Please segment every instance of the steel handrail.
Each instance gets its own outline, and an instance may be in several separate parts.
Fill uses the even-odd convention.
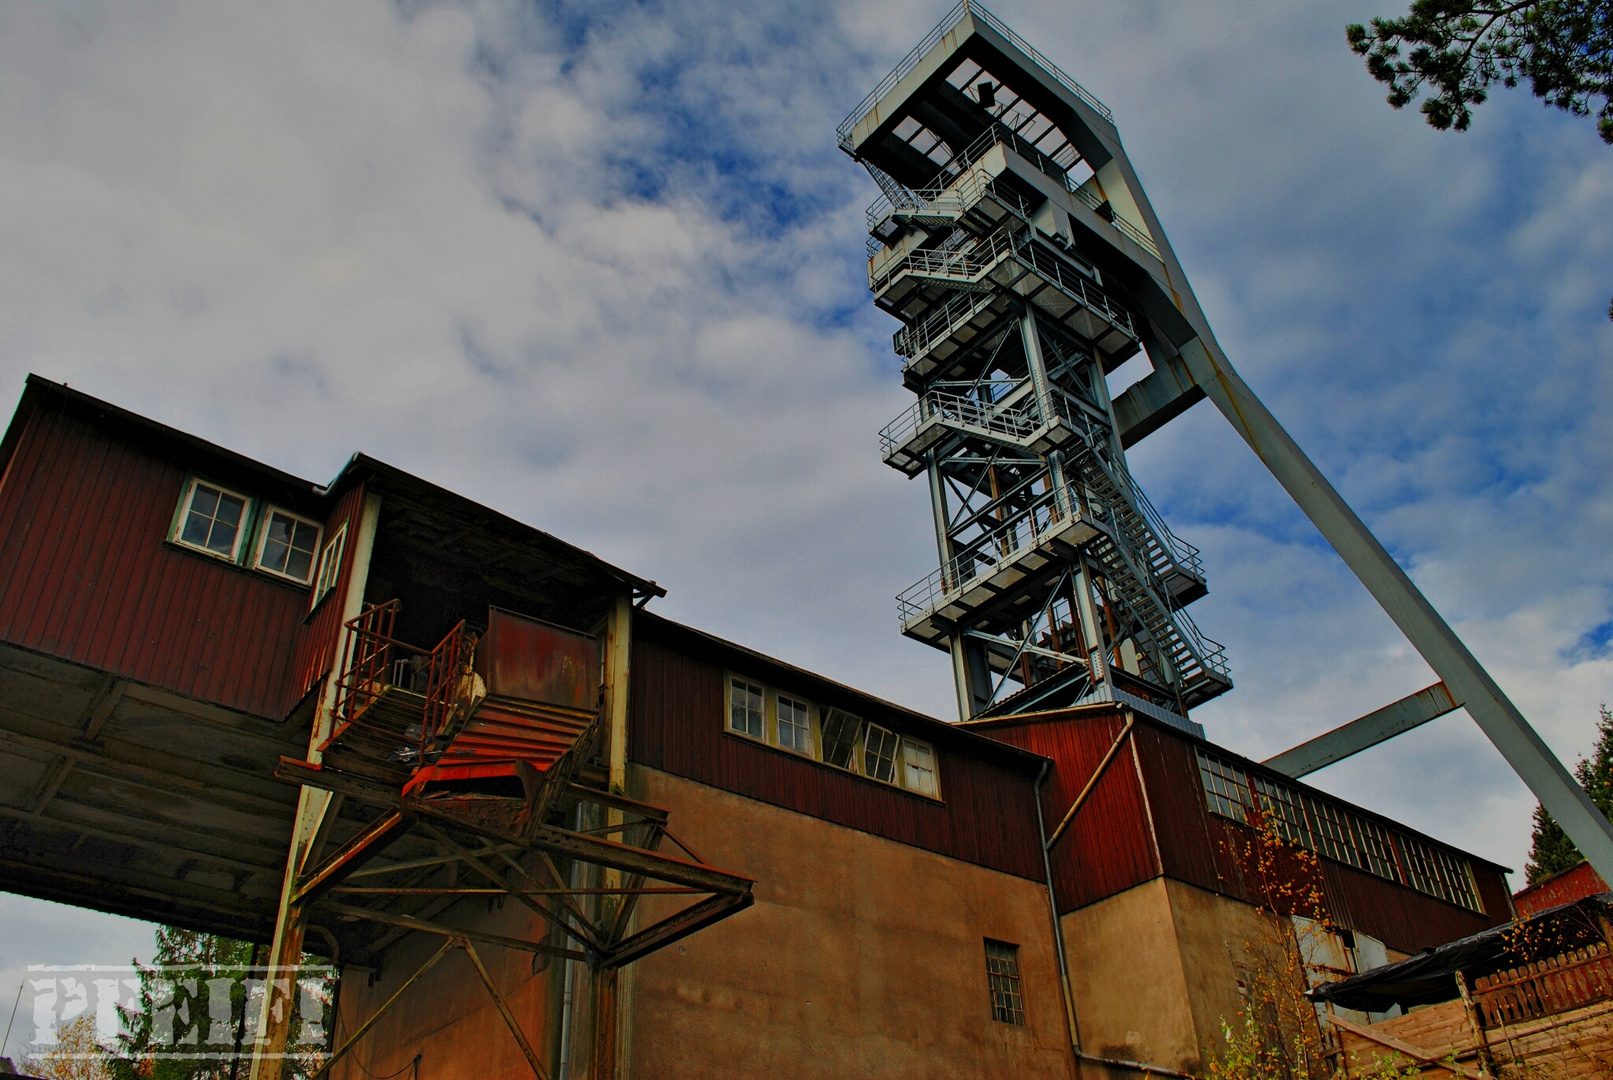
[[[1088,282],[1080,270],[1049,250],[1045,250],[1032,239],[1031,230],[1010,224],[960,250],[942,252],[932,249],[914,250],[883,270],[871,284],[871,291],[877,294],[884,291],[896,277],[905,272],[954,277],[964,281],[977,282],[1006,257],[1016,258],[1035,272],[1051,279],[1056,286],[1132,338],[1138,337],[1130,313],[1112,301],[1104,292]]]
[[[1057,81],[1112,125],[1114,121],[1112,111],[1008,27],[974,0],[961,0],[897,65],[858,105],[836,128],[838,145],[848,152],[853,150],[852,131],[874,108],[918,63],[948,33],[970,14],[975,14],[996,32],[1004,37]]]
[[[940,391],[929,391],[879,432],[882,454],[887,457],[918,430],[923,423],[933,418],[952,421],[1009,436],[1023,438],[1034,432],[1041,422],[1033,397],[1026,397],[1007,405],[997,402],[984,402],[977,398]]]
[[[1098,192],[1074,179],[1068,170],[1030,141],[998,123],[993,123],[982,135],[948,162],[929,185],[918,189],[904,189],[900,204],[888,194],[883,194],[867,208],[865,215],[870,232],[898,209],[911,213],[921,213],[928,209],[958,181],[974,175],[972,168],[985,153],[997,145],[1006,145],[1028,160],[1116,229],[1157,259],[1162,259],[1159,249],[1148,234],[1114,212]],[[1028,220],[1028,211],[1020,200],[1014,199],[1011,206],[1008,194],[992,189],[993,195]],[[959,213],[966,213],[987,191],[983,188],[973,193],[973,199],[964,199]]]
[[[979,579],[999,570],[1041,543],[1047,534],[1068,524],[1058,505],[1057,492],[1050,490],[1041,494],[998,526],[976,537],[944,564],[897,595],[899,615],[904,629],[942,605],[946,598],[965,589]],[[1074,488],[1066,487],[1072,517],[1082,516],[1081,502]]]

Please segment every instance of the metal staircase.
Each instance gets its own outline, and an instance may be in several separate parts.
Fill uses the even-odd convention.
[[[1083,482],[1102,502],[1112,530],[1096,537],[1087,548],[1103,568],[1104,576],[1125,607],[1143,626],[1135,636],[1154,664],[1159,665],[1162,681],[1176,684],[1184,706],[1191,708],[1232,687],[1222,646],[1203,637],[1185,611],[1176,610],[1161,570],[1178,565],[1095,454],[1083,454],[1078,461]]]

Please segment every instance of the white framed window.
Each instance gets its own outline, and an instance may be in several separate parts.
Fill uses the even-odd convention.
[[[852,771],[857,770],[857,753],[863,722],[860,718],[837,708],[831,708],[822,720],[822,760],[828,764]]]
[[[183,508],[178,517],[172,539],[182,545],[233,561],[238,557],[250,502],[248,497],[199,479],[192,479],[184,497]]]
[[[756,739],[765,740],[764,690],[762,686],[737,677],[729,677],[729,730]]]
[[[896,762],[899,740],[895,733],[869,722],[864,736],[863,773],[868,777],[887,783],[896,783]]]
[[[938,790],[935,753],[929,744],[905,737],[901,739],[903,786],[909,790],[932,797],[938,797]]]
[[[284,510],[270,506],[261,529],[254,561],[255,567],[302,584],[310,584],[319,547],[321,525]]]
[[[810,717],[811,711],[807,702],[780,693],[776,698],[777,708],[777,739],[779,747],[808,755],[813,754],[813,743]]]
[[[313,592],[312,603],[316,604],[337,584],[345,548],[346,528],[344,523],[325,545],[320,556],[316,582]]]
[[[1015,1025],[1026,1024],[1017,945],[986,939],[984,943],[987,964],[988,986],[994,1020]]]

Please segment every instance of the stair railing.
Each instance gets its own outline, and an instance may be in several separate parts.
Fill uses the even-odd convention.
[[[474,671],[472,666],[477,638],[467,630],[462,619],[430,653],[426,695],[419,742],[419,761],[426,764],[438,736],[447,733],[459,713],[468,711],[473,702]]]
[[[400,603],[396,599],[367,607],[357,616],[344,624],[343,655],[337,687],[335,718],[338,723],[352,723],[380,696],[389,681],[391,648],[396,644],[392,635]]]

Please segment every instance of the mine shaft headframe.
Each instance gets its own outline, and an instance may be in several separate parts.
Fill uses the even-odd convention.
[[[988,129],[1009,133],[1024,165],[1013,170],[1016,178],[1060,208],[1074,245],[1101,274],[1106,286],[1134,312],[1138,337],[1153,370],[1113,402],[1119,440],[1127,448],[1206,396],[1189,371],[1179,351],[1200,337],[1213,341],[1207,323],[1128,160],[1110,109],[974,0],[962,0],[837,128],[838,145],[886,185],[920,188],[936,182],[953,158],[988,135]],[[1050,177],[1062,172],[1062,185]]]
[[[1070,226],[1085,240],[1100,240],[1087,253],[1110,281],[1127,287],[1126,300],[1143,316],[1140,336],[1153,370],[1112,402],[1120,442],[1128,447],[1206,396],[1257,455],[1439,677],[1452,701],[1464,708],[1598,872],[1613,881],[1613,824],[1597,809],[1523,715],[1386,550],[1240,376],[1218,344],[1124,152],[1109,111],[972,0],[963,0],[838,128],[840,147],[893,184],[910,183],[888,169],[920,169],[913,157],[894,150],[890,140],[903,120],[954,122],[956,99],[940,87],[965,59],[982,65],[1002,58],[992,75],[1056,123],[1094,171],[1089,194],[1102,194],[1101,204],[1072,210]],[[937,132],[909,136],[921,146]]]

